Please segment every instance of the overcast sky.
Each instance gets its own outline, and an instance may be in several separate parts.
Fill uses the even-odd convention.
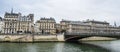
[[[120,17],[120,0],[0,0],[0,16],[3,17],[5,13],[6,12],[10,12],[11,10],[11,8],[13,8],[15,13],[21,12],[23,16],[24,15],[28,15],[30,13],[34,13],[35,17],[35,20],[39,20],[41,16],[42,17],[51,17],[55,18],[58,23],[61,19],[72,20],[82,21],[87,19],[94,20],[92,19],[100,21],[106,21],[113,25],[115,21],[118,25],[120,25],[120,21],[119,23]]]

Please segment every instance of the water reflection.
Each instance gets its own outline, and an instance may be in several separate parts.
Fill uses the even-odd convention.
[[[111,44],[111,48],[112,52],[120,52],[120,40],[116,40],[118,41],[112,41]]]
[[[110,52],[120,52],[120,40],[115,40],[117,41],[98,41],[90,42],[86,42],[86,43],[94,45],[105,48],[106,49],[110,50]]]
[[[83,44],[71,43],[66,43],[58,42],[60,43],[54,42],[45,42],[43,43],[0,43],[0,52],[102,52],[100,51],[105,52],[111,52],[108,50],[104,49],[100,47],[87,44]]]

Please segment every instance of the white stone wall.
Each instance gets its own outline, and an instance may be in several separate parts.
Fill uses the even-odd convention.
[[[52,35],[36,35],[32,36],[31,34],[27,34],[23,35],[0,35],[0,41],[22,41],[26,42],[39,41],[64,41],[64,34]],[[33,39],[34,39],[34,40],[33,41]]]
[[[58,41],[65,41],[64,37],[64,33],[62,34],[58,34],[57,37]]]

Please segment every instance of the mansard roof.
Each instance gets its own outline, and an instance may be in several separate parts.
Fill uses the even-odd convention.
[[[51,18],[44,18],[46,17],[39,19],[41,20],[54,20],[55,22],[55,19],[50,17]]]
[[[8,15],[19,16],[19,13],[10,13],[6,12],[5,15]]]
[[[86,21],[83,23],[91,23],[89,22],[93,23],[104,24],[108,24],[110,23],[103,21],[105,22],[101,21],[89,20],[91,21]]]

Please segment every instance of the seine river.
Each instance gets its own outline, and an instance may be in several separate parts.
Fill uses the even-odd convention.
[[[81,43],[83,44],[79,43],[70,43],[66,42],[68,43],[62,42],[48,42],[34,43],[0,43],[0,52],[120,52],[120,40],[115,40],[117,41],[96,41],[92,42],[94,41],[90,42],[86,42],[89,44]]]

